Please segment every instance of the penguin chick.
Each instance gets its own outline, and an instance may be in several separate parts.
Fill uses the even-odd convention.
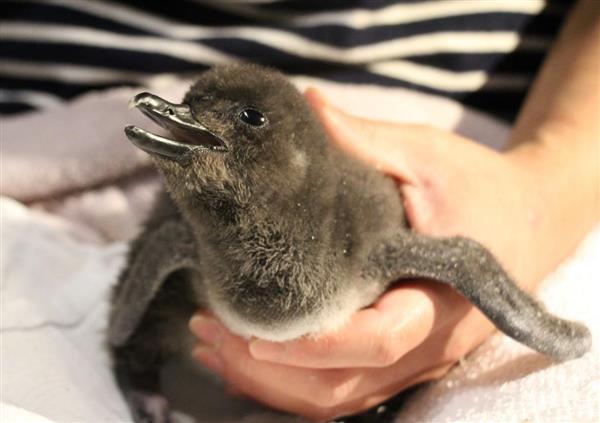
[[[393,180],[345,154],[329,142],[321,125],[300,94],[280,73],[253,65],[219,66],[204,73],[186,94],[182,104],[173,104],[149,93],[137,94],[132,104],[171,133],[165,138],[134,126],[124,128],[128,139],[150,155],[165,181],[168,194],[162,194],[143,232],[132,244],[128,262],[113,293],[109,338],[117,378],[138,420],[162,421],[167,412],[161,393],[158,369],[167,357],[183,353],[191,344],[186,328],[187,320],[198,307],[209,308],[229,329],[243,336],[283,341],[337,329],[357,310],[371,303],[395,281],[406,278],[426,278],[449,284],[477,307],[503,332],[529,347],[562,361],[577,357],[590,349],[590,333],[583,325],[553,316],[513,282],[497,261],[482,245],[465,237],[433,238],[415,233],[408,226],[399,194]]]

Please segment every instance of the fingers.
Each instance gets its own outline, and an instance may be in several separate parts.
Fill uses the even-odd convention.
[[[450,157],[444,149],[451,145],[458,149],[460,137],[423,125],[402,125],[365,119],[349,115],[329,103],[321,93],[313,88],[309,88],[304,95],[319,117],[333,142],[348,153],[362,160],[399,180],[406,213],[411,225],[421,230],[425,229],[435,220],[439,206],[439,199],[435,188],[446,180],[446,175],[437,168],[445,168],[444,163]]]
[[[332,141],[349,153],[369,163],[384,172],[392,175],[406,183],[417,183],[417,174],[423,166],[431,166],[432,159],[436,154],[441,131],[429,126],[422,125],[398,124],[371,120],[349,115],[328,102],[322,94],[315,88],[309,88],[304,95],[323,123]]]
[[[200,337],[204,343],[210,344],[211,340],[202,338],[205,333],[219,331],[218,345],[204,345],[194,350],[192,354],[194,358],[219,375],[237,391],[246,394],[271,407],[317,419],[323,419],[331,404],[325,402],[331,400],[332,379],[325,382],[326,376],[318,370],[304,369],[286,366],[279,364],[256,360],[250,355],[247,342],[241,338],[230,333],[214,319],[208,317],[201,321],[194,317],[190,324],[192,331]],[[282,389],[282,384],[286,385],[286,389]]]
[[[252,397],[272,407],[317,420],[324,420],[343,415],[351,414],[375,406],[408,386],[440,376],[449,368],[449,363],[440,361],[440,353],[443,349],[436,343],[428,342],[414,350],[391,366],[383,368],[319,369],[308,369],[256,360],[250,355],[247,342],[229,332],[213,319],[206,319],[203,323],[195,319],[191,324],[192,329],[207,343],[217,341],[218,345],[200,347],[193,352],[195,358],[220,375],[237,391]],[[219,363],[216,368],[213,363]]]
[[[383,172],[392,174],[405,182],[411,182],[414,178],[405,156],[398,151],[392,140],[398,137],[393,128],[389,128],[387,124],[381,124],[348,115],[333,106],[315,89],[309,89],[306,93],[306,98],[313,107],[324,125],[332,141],[349,153],[369,163]]]
[[[462,222],[467,209],[466,203],[474,198],[482,200],[491,196],[473,190],[481,185],[476,181],[505,176],[497,173],[499,162],[504,162],[499,154],[484,146],[455,134],[428,126],[380,122],[349,115],[332,105],[315,88],[306,90],[305,96],[319,117],[333,142],[344,150],[398,179],[407,217],[412,227],[420,232],[437,235],[449,235],[460,233],[452,226],[453,222]]]
[[[278,343],[261,340],[255,340],[250,343],[250,352],[254,358],[288,365],[312,368],[383,367],[396,362],[400,357],[420,344],[430,333],[433,327],[435,315],[434,306],[434,297],[431,291],[418,286],[402,286],[387,292],[374,306],[361,310],[354,314],[350,322],[338,331],[315,338],[307,337],[284,343]]]
[[[235,392],[242,393],[270,406],[317,420],[325,420],[338,416],[352,414],[375,406],[408,386],[442,376],[457,358],[467,352],[462,348],[470,346],[460,341],[455,348],[447,344],[461,340],[453,335],[457,319],[464,315],[466,301],[456,294],[452,295],[448,288],[434,282],[421,282],[396,288],[386,294],[372,307],[357,313],[360,326],[342,330],[335,341],[309,340],[298,341],[298,346],[287,349],[289,356],[300,358],[296,362],[317,364],[311,368],[256,359],[252,355],[247,341],[231,333],[215,319],[203,314],[196,315],[190,322],[191,330],[202,340],[202,345],[193,352],[194,357],[223,378]],[[382,339],[383,334],[395,331],[394,342],[388,343],[392,352],[379,355],[376,343],[364,342],[371,338]],[[338,360],[347,360],[348,368],[336,368],[339,364]],[[373,366],[358,366],[354,363],[365,363],[365,355]],[[479,338],[473,335],[476,331],[468,329],[469,338]],[[381,329],[377,332],[371,324],[381,324]],[[323,368],[329,363],[334,368]],[[381,364],[392,360],[390,365]],[[394,361],[395,354],[400,356]],[[347,343],[344,337],[350,337]]]

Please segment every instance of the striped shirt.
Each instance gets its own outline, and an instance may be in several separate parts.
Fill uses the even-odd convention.
[[[0,113],[7,114],[54,106],[87,91],[125,85],[137,86],[160,73],[192,74],[216,64],[250,61],[276,67],[290,74],[304,74],[336,81],[406,87],[455,99],[467,105],[510,121],[514,119],[536,73],[568,12],[571,2],[556,0],[456,0],[434,1],[330,0],[324,1],[270,0],[239,1],[209,0],[0,0]]]

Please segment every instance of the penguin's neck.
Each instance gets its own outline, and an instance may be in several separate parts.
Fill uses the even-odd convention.
[[[262,231],[266,233],[274,231],[281,234],[291,242],[295,242],[297,237],[307,236],[304,232],[309,229],[318,232],[321,221],[326,218],[326,214],[319,202],[301,195],[296,198],[284,198],[273,196],[267,199],[259,195],[249,196],[249,201],[242,202],[235,196],[208,192],[197,198],[191,206],[183,208],[186,212],[186,218],[200,238],[211,244],[223,242],[235,242],[237,237],[242,243],[244,239],[253,238],[252,234],[258,231]]]

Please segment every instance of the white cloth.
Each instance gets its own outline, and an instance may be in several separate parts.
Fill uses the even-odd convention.
[[[135,172],[147,170],[148,162],[136,155],[124,138],[110,144],[102,137],[114,137],[124,123],[139,120],[123,108],[133,91],[117,90],[88,96],[63,109],[6,120],[1,127],[3,148],[1,194],[19,198],[21,202],[5,197],[0,200],[1,234],[0,274],[1,304],[0,326],[2,362],[0,384],[1,399],[0,418],[3,422],[49,421],[58,422],[113,422],[129,420],[127,409],[113,381],[103,341],[109,290],[122,266],[127,240],[136,232],[158,182],[151,172],[141,176]],[[600,265],[600,228],[595,230],[572,258],[547,279],[540,295],[553,312],[585,322],[594,331],[594,350],[581,359],[557,365],[498,333],[446,377],[421,389],[397,418],[398,422],[429,421],[541,421],[599,421],[600,362],[597,341],[600,337]],[[298,85],[316,84],[323,88],[335,103],[356,114],[396,121],[428,123],[457,131],[496,147],[502,144],[508,128],[488,117],[462,109],[457,103],[399,89],[368,87],[347,87],[302,78]],[[31,166],[25,158],[37,151],[30,145],[44,141],[48,146],[87,141],[64,164],[59,157],[38,155]],[[102,113],[102,129],[94,140],[87,139],[82,125],[74,136],[66,123],[90,121],[90,113]],[[160,89],[175,101],[183,90],[180,83]],[[113,157],[126,154],[130,161],[126,169],[114,165]],[[44,171],[54,176],[44,186]],[[41,127],[48,136],[38,139]],[[84,160],[93,156],[90,169]]]

